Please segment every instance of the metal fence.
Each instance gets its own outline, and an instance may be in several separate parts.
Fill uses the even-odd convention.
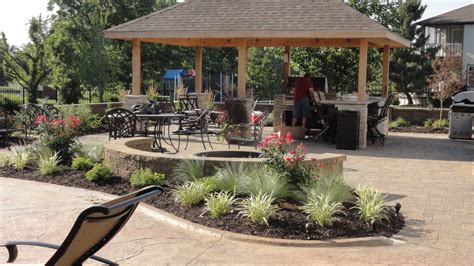
[[[0,87],[0,97],[9,99],[11,101],[16,102],[19,104],[24,104],[28,103],[28,92],[23,88],[19,86],[8,86],[4,87]],[[41,87],[38,91],[37,99],[39,103],[43,103],[56,104],[61,102],[61,95],[54,89],[46,87]],[[100,90],[96,89],[82,91],[79,101],[81,103],[100,103],[99,96],[99,91]],[[114,102],[120,100],[120,89],[109,89],[104,92],[104,102]]]

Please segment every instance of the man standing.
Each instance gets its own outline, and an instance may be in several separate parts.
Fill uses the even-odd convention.
[[[309,98],[311,94],[312,96],[313,90],[313,85],[311,81],[311,76],[308,72],[303,77],[298,78],[295,84],[294,99],[294,108],[293,113],[292,126],[295,127],[298,119],[302,119],[302,128],[306,128],[308,118],[310,117],[310,109]]]

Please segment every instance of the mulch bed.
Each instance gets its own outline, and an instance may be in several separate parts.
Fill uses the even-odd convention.
[[[390,129],[391,132],[397,132],[416,133],[421,133],[440,134],[447,134],[449,133],[449,129],[447,128],[437,128],[418,126],[414,125],[410,125],[410,126],[394,128]]]
[[[243,234],[274,238],[291,239],[308,239],[323,240],[327,239],[375,236],[379,235],[389,237],[399,232],[404,226],[404,219],[402,215],[397,216],[393,208],[389,208],[389,221],[385,221],[373,230],[360,220],[357,210],[352,209],[353,203],[344,203],[346,215],[338,215],[339,220],[333,223],[333,225],[326,228],[322,228],[312,225],[309,234],[304,227],[308,222],[306,214],[290,209],[281,209],[276,216],[269,221],[269,226],[257,225],[239,215],[238,206],[234,206],[233,212],[216,220],[204,211],[204,204],[188,208],[183,208],[174,199],[173,194],[170,188],[165,187],[165,192],[157,198],[147,200],[146,203],[180,217],[201,225]],[[29,180],[81,188],[118,195],[122,195],[136,190],[129,182],[118,177],[106,182],[91,182],[84,178],[84,171],[68,170],[53,176],[41,176],[35,165],[28,165],[23,172],[10,167],[0,168],[0,176]]]

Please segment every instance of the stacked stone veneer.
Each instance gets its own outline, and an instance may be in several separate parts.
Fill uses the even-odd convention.
[[[255,158],[251,159],[245,158],[212,158],[198,157],[187,154],[163,154],[150,151],[150,146],[152,139],[148,138],[131,138],[127,139],[121,139],[109,142],[105,146],[105,162],[112,167],[115,174],[123,178],[128,179],[135,170],[142,168],[149,168],[157,172],[163,173],[170,178],[175,167],[180,161],[185,159],[204,160],[206,169],[211,170],[218,166],[222,165],[227,162],[263,163],[264,158]],[[321,154],[314,157],[311,153],[309,157],[304,163],[309,166],[315,164],[314,158],[319,162],[323,163],[325,168],[330,169],[338,173],[342,174],[343,167],[343,163],[346,159],[345,155],[335,154]]]

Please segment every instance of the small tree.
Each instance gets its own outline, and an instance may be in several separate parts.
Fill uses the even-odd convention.
[[[5,35],[2,32],[3,45],[2,49],[5,68],[7,75],[27,90],[29,94],[28,99],[29,103],[36,103],[38,99],[36,99],[38,88],[43,81],[47,78],[52,69],[48,67],[46,63],[46,51],[45,46],[46,40],[50,33],[48,21],[39,16],[38,18],[33,18],[30,20],[29,35],[31,42],[24,46],[21,50],[14,47],[10,47],[7,42]]]
[[[462,58],[458,55],[451,55],[447,54],[445,58],[438,58],[433,61],[432,66],[434,70],[434,73],[429,80],[429,82],[435,94],[435,98],[440,99],[440,121],[442,118],[443,106],[443,102],[448,98],[452,96],[460,90],[464,85],[461,75],[462,63]]]

